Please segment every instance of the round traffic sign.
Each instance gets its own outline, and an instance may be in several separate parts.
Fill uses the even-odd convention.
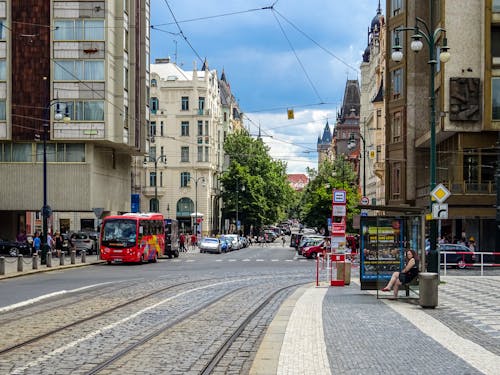
[[[365,196],[364,195],[361,199],[360,203],[363,205],[368,205],[369,203],[369,198]]]

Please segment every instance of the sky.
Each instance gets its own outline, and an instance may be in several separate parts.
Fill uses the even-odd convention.
[[[219,77],[223,70],[244,115],[244,124],[252,136],[257,136],[260,127],[263,141],[270,147],[270,156],[287,162],[287,173],[306,173],[306,167],[317,169],[317,139],[322,133],[327,120],[332,130],[336,120],[336,115],[342,103],[346,79],[360,79],[359,69],[363,52],[367,45],[367,30],[377,10],[379,0],[170,0],[151,0],[151,63],[157,58],[169,57],[185,70],[192,70],[194,61],[199,70],[205,58],[211,70],[216,69]],[[287,120],[287,109],[294,109],[294,120]],[[385,1],[381,1],[382,14],[385,7]]]

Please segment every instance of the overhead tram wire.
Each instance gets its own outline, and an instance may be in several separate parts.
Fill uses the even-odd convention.
[[[354,71],[359,74],[359,69],[349,64],[345,61],[331,52],[321,45],[308,35],[300,29],[298,27],[285,17],[278,11],[274,8],[272,10],[276,13],[284,20],[289,24],[297,31],[303,35],[312,42],[325,52],[339,61],[346,66]]]
[[[321,104],[324,102],[322,98],[311,79],[305,68],[296,51],[293,46],[284,29],[278,18],[273,11],[273,16],[274,16],[284,36],[288,43],[290,48],[294,54],[306,77],[318,98],[319,98]]]

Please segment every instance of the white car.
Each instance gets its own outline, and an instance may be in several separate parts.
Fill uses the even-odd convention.
[[[242,248],[242,245],[240,241],[239,240],[239,236],[236,234],[226,234],[225,236],[228,238],[230,238],[232,243],[232,250],[237,250]]]

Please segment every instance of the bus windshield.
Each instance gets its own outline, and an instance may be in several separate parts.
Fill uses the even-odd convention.
[[[136,221],[128,219],[109,219],[111,220],[105,221],[102,234],[102,242],[104,245],[115,244],[121,244],[130,246],[136,243],[136,239],[137,235],[136,230]]]

